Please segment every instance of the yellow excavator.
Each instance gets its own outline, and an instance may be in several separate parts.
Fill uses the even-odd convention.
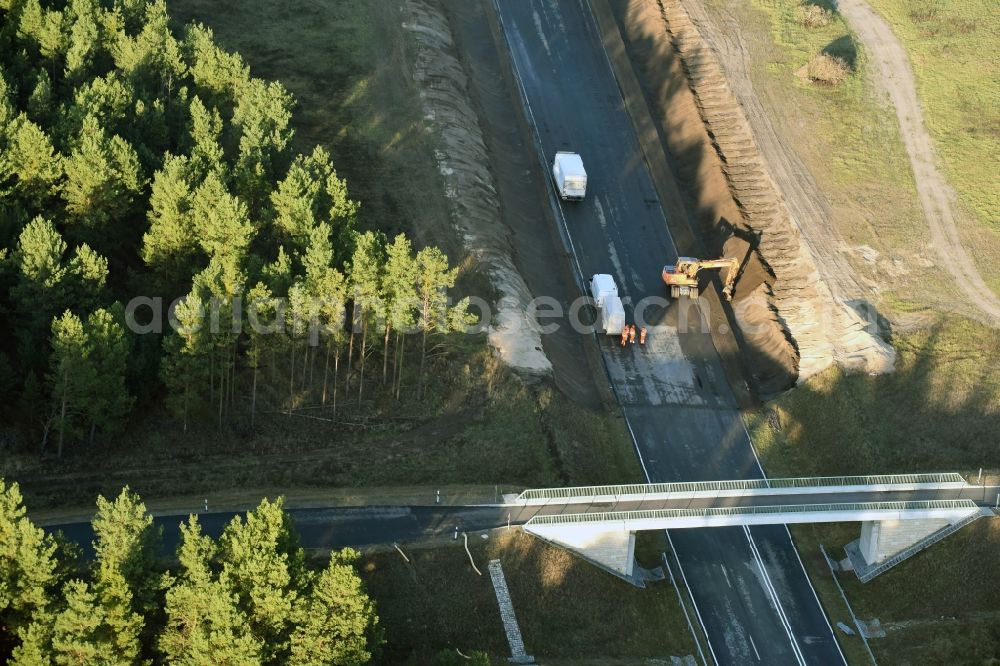
[[[701,260],[689,257],[678,257],[676,265],[665,265],[661,276],[664,282],[670,289],[670,294],[674,299],[684,295],[696,300],[699,294],[698,285],[698,276],[700,271],[710,269],[728,269],[724,279],[723,293],[727,300],[731,300],[736,280],[740,267],[740,261],[734,258],[724,258],[709,260]]]

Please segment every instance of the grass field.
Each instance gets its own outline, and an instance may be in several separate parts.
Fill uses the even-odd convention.
[[[942,318],[933,328],[892,340],[899,354],[896,373],[877,377],[845,374],[833,368],[773,402],[749,418],[749,427],[762,462],[771,476],[797,476],[958,470],[974,479],[981,466],[992,481],[1000,477],[1000,452],[996,440],[1000,425],[1000,332],[959,318]],[[879,618],[888,635],[871,643],[881,663],[904,664],[951,663],[986,663],[1000,655],[1000,635],[997,631],[1000,570],[994,554],[1000,549],[1000,520],[981,520],[863,586],[850,573],[839,576],[855,612],[863,619]],[[832,621],[850,619],[818,550],[821,543],[833,557],[843,557],[842,546],[858,537],[858,524],[828,525],[795,526],[792,533]],[[841,640],[864,663],[866,658],[856,637]]]
[[[996,249],[1000,244],[1000,195],[995,166],[1000,147],[1000,71],[995,57],[1000,49],[1000,14],[992,0],[870,0],[870,4],[886,18],[909,54],[916,75],[920,100],[940,161],[966,212],[978,222],[965,228],[969,248],[974,252],[984,244],[992,245],[994,254],[979,252],[977,258],[982,268],[988,269],[991,287],[1000,293],[1000,271],[985,264],[997,256]]]

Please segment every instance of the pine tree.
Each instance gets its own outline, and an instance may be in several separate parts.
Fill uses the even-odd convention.
[[[109,271],[109,265],[107,259],[97,253],[85,243],[75,249],[74,253],[67,266],[67,274],[64,283],[65,298],[77,308],[84,310],[92,309],[105,300],[105,289]]]
[[[200,253],[199,243],[191,213],[191,187],[188,174],[190,167],[187,157],[167,155],[162,169],[155,173],[151,190],[148,215],[149,229],[144,235],[141,256],[146,265],[153,269],[171,295],[192,277],[196,271],[196,262]]]
[[[249,78],[249,69],[238,54],[226,52],[216,45],[212,31],[200,23],[192,23],[187,26],[185,37],[181,45],[181,52],[191,77],[197,88],[199,96],[210,106],[220,106],[225,102],[231,102],[234,98],[236,88]]]
[[[95,57],[102,47],[102,39],[100,19],[100,9],[95,0],[72,0],[69,4],[69,15],[72,20],[65,60],[65,72],[66,78],[73,82],[83,81],[93,70]]]
[[[427,337],[431,333],[448,329],[448,308],[447,289],[453,287],[457,276],[457,269],[449,269],[447,258],[441,250],[435,247],[429,247],[421,250],[416,257],[416,275],[417,289],[420,302],[419,326],[422,333],[420,376],[418,387],[418,398],[422,396],[423,390]]]
[[[383,368],[383,384],[386,380],[388,353],[390,333],[396,331],[396,349],[394,355],[394,379],[396,378],[397,362],[401,361],[401,346],[405,339],[405,333],[415,325],[416,313],[420,302],[416,287],[417,266],[410,242],[403,234],[399,234],[388,247],[384,281],[384,290],[386,301],[386,311]],[[398,386],[395,395],[398,399]]]
[[[119,305],[117,315],[105,309],[98,309],[89,315],[86,328],[89,360],[93,367],[94,375],[98,380],[87,404],[87,415],[91,423],[91,441],[97,428],[107,433],[117,433],[121,428],[133,402],[125,383],[126,365],[129,354],[129,345],[120,320],[123,316]]]
[[[373,325],[377,325],[383,319],[385,310],[385,300],[383,296],[383,268],[386,262],[385,251],[385,237],[379,233],[367,232],[358,237],[349,270],[351,290],[360,319],[362,331],[358,398],[360,404],[363,394],[363,385],[368,336],[368,330]]]
[[[52,81],[46,69],[38,69],[35,79],[35,84],[28,99],[27,108],[29,117],[41,126],[51,126],[58,104],[54,94]]]
[[[56,545],[54,540],[27,518],[18,485],[14,482],[8,486],[0,478],[0,626],[13,637],[18,637],[23,641],[32,622],[46,624],[51,621],[50,614],[52,607],[52,587],[57,580]],[[0,637],[0,647],[4,641]]]
[[[206,323],[205,305],[196,290],[177,303],[174,314],[177,325],[175,334],[166,336],[163,342],[165,357],[161,365],[161,377],[168,390],[167,404],[173,413],[182,419],[183,429],[186,433],[189,424],[191,411],[203,401],[206,385],[211,378],[207,374],[210,339],[205,329]]]
[[[65,585],[63,593],[65,607],[56,615],[52,629],[51,646],[52,662],[58,665],[83,664],[92,664],[104,666],[131,666],[135,664],[138,651],[138,644],[128,645],[124,652],[121,643],[129,639],[115,633],[118,629],[117,623],[108,614],[108,610],[99,597],[86,583],[80,580],[72,580]],[[36,645],[33,650],[44,654],[46,650]]]
[[[207,109],[199,97],[194,95],[190,103],[190,120],[188,126],[186,143],[190,154],[190,172],[203,179],[212,172],[221,178],[225,178],[226,166],[224,151],[220,141],[224,123],[217,108]]]
[[[112,650],[123,662],[134,663],[141,650],[141,638],[146,617],[155,609],[158,578],[154,570],[154,559],[161,532],[160,528],[154,527],[152,518],[139,498],[126,487],[113,502],[99,496],[97,502],[98,511],[92,524],[96,539],[94,545],[96,560],[93,574],[95,591],[107,625],[112,631]]]
[[[186,67],[181,56],[180,45],[170,31],[166,4],[163,0],[143,1],[144,14],[140,33],[133,38],[124,32],[116,42],[113,53],[115,64],[136,87],[154,97],[164,97],[169,100],[173,89],[186,73]]]
[[[216,174],[209,174],[192,196],[191,211],[195,232],[202,249],[211,257],[217,256],[222,257],[229,256],[242,258],[250,244],[255,232],[248,215],[247,208],[240,199],[230,194],[226,187]]]
[[[374,604],[368,596],[354,566],[359,556],[356,551],[346,549],[332,554],[328,565],[315,580],[307,597],[303,598],[297,610],[297,627],[291,638],[291,656],[287,663],[291,666],[322,666],[330,664],[349,666],[368,664],[372,656],[372,638],[378,623]]]
[[[264,283],[258,282],[248,293],[248,304],[249,342],[246,352],[247,363],[252,370],[251,405],[251,430],[255,425],[259,371],[266,353],[275,347],[278,324],[284,324],[278,320],[283,316],[278,307],[278,303],[271,291]]]
[[[141,191],[145,184],[138,156],[132,146],[119,136],[107,137],[95,116],[86,116],[78,143],[65,163],[66,181],[63,186],[62,195],[71,219],[91,228],[98,228],[127,219],[135,196]]]
[[[293,611],[307,581],[308,573],[304,566],[304,555],[292,526],[290,517],[283,511],[283,498],[272,503],[265,499],[254,511],[248,513],[245,522],[238,516],[226,527],[220,540],[221,581],[239,598],[238,607],[246,616],[253,635],[263,643],[264,663],[280,663],[287,659],[293,627]]]
[[[61,458],[67,434],[72,437],[81,435],[81,424],[77,418],[84,410],[97,379],[89,359],[89,349],[82,321],[68,309],[62,316],[54,319],[52,323],[52,345],[53,351],[48,379],[55,417],[55,427],[58,433],[57,455]]]
[[[46,132],[22,113],[3,130],[5,146],[0,151],[0,182],[4,192],[10,191],[19,197],[34,210],[40,210],[57,191],[59,181],[63,173],[63,161],[61,156],[56,153]]]
[[[275,179],[278,160],[287,147],[293,133],[289,126],[293,101],[286,89],[278,82],[267,83],[259,79],[249,79],[236,89],[236,104],[233,115],[233,127],[240,129],[239,152],[234,172],[238,191],[249,204],[251,210],[257,211],[264,200],[270,183]]]
[[[166,623],[158,638],[157,647],[163,655],[166,663],[184,666],[249,666],[261,663],[262,644],[249,633],[245,618],[236,606],[237,598],[214,574],[212,565],[217,549],[211,538],[203,535],[196,517],[192,516],[187,524],[181,524],[181,544],[178,550],[180,573],[176,579],[169,579],[169,588],[166,594]]]
[[[39,0],[26,0],[22,8],[18,27],[17,36],[33,45],[50,70],[50,75],[54,75],[55,65],[61,54],[65,52],[68,42],[67,35],[64,31],[64,17],[62,11],[45,8],[41,7]]]
[[[334,359],[334,369],[332,403],[334,418],[336,414],[340,351],[345,339],[345,322],[347,295],[347,280],[341,272],[333,268],[328,268],[315,282],[321,330],[326,342],[326,353],[324,365],[321,404],[325,405],[328,393],[328,380],[331,351]]]

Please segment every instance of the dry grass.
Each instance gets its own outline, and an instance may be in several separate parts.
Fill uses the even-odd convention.
[[[803,26],[810,29],[827,27],[834,21],[834,15],[830,10],[814,4],[808,3],[799,5],[797,9],[799,20]]]
[[[820,53],[813,57],[807,65],[807,76],[811,81],[825,85],[837,85],[847,80],[853,72],[848,64],[843,58],[826,53]]]

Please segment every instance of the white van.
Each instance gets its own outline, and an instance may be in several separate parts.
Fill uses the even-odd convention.
[[[607,335],[620,335],[625,325],[625,314],[623,305],[618,293],[617,287],[612,276],[608,274],[594,274],[590,282],[590,292],[599,310],[600,316],[600,328]]]
[[[585,197],[587,182],[587,175],[583,165],[582,158],[576,153],[560,151],[556,153],[552,167],[552,175],[560,198],[564,200],[581,200]]]

